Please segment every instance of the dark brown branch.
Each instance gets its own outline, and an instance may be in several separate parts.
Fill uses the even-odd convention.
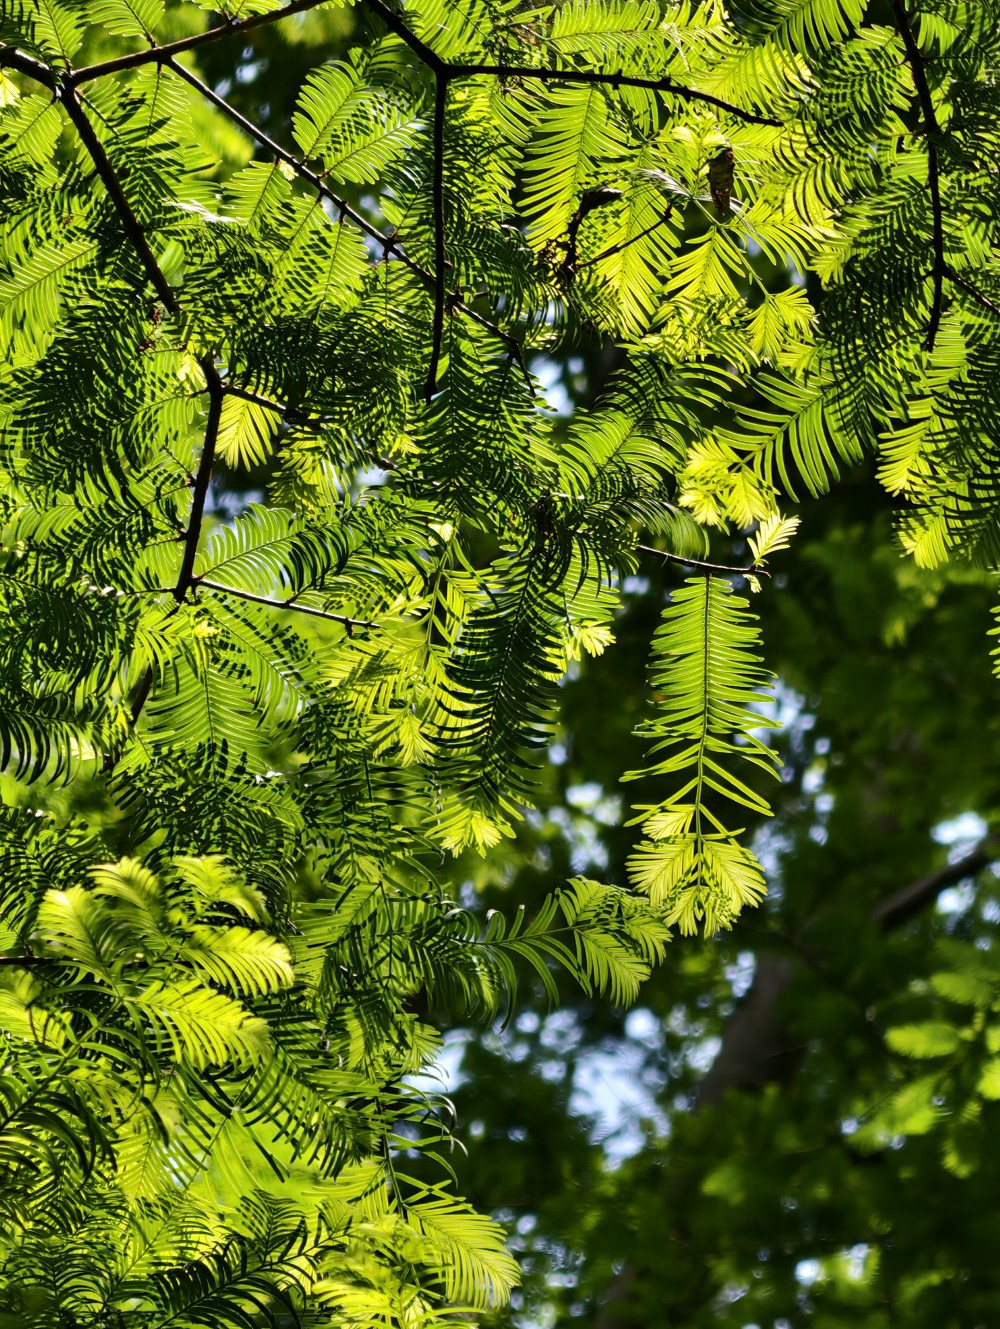
[[[700,1107],[720,1103],[727,1088],[761,1089],[765,1084],[787,1080],[796,1072],[804,1046],[801,1040],[792,1038],[778,1008],[781,999],[796,975],[795,954],[781,954],[768,950],[761,953],[753,986],[728,1023],[720,1050],[698,1088],[697,1102]],[[909,921],[937,899],[943,890],[983,871],[1000,853],[1000,837],[990,837],[964,858],[915,879],[876,905],[869,914],[870,924],[887,934]],[[801,945],[794,947],[800,959],[805,953]],[[822,926],[814,919],[811,927]]]
[[[149,280],[163,303],[171,313],[179,313],[179,302],[158,264],[104,148],[90,123],[78,94],[72,86],[64,85],[61,90],[62,101],[112,201],[126,234],[138,253]],[[210,397],[209,414],[201,461],[196,479],[181,571],[174,593],[180,604],[189,585],[201,529],[205,500],[212,470],[223,394],[223,386],[211,356],[206,354],[200,361]],[[152,670],[147,668],[140,683],[131,710],[133,725],[137,722],[150,692],[153,679]]]
[[[36,965],[55,963],[54,959],[50,957],[45,957],[28,954],[15,956],[6,956],[0,955],[0,966],[20,966],[24,967]]]
[[[747,122],[782,127],[780,120],[750,112],[714,96],[676,83],[669,77],[654,79],[615,73],[584,71],[540,69],[532,66],[511,66],[480,63],[448,63],[416,35],[383,0],[364,0],[367,7],[380,18],[387,28],[400,38],[419,59],[440,78],[483,74],[506,78],[538,79],[545,81],[577,82],[615,86],[638,87],[665,92],[687,101],[696,101],[711,105]]]
[[[174,292],[164,276],[154,256],[142,227],[135,215],[118,179],[111,162],[88,117],[77,92],[71,85],[64,84],[60,93],[62,102],[70,119],[74,125],[114,206],[124,230],[138,255],[150,282],[161,301],[171,313],[178,313],[179,306]]]
[[[375,621],[363,620],[336,614],[300,603],[293,597],[287,600],[274,599],[215,582],[204,578],[200,578],[196,581],[198,586],[274,609],[295,611],[340,624],[350,631],[355,628],[372,629],[379,627]]]
[[[179,604],[183,601],[189,588],[194,584],[193,569],[198,550],[208,489],[211,481],[225,389],[213,364],[210,373],[206,373],[207,388],[209,395],[209,407],[202,453],[193,488],[192,502],[184,544],[182,563],[174,593]]]
[[[444,208],[444,142],[448,81],[447,75],[439,70],[436,75],[433,132],[432,201],[434,240],[434,304],[431,355],[424,397],[429,404],[437,390],[437,377],[443,342],[446,296],[446,269],[447,265]]]
[[[131,712],[132,727],[136,725],[148,698],[153,683],[154,677],[152,666],[148,666],[143,674],[132,703]]]
[[[947,278],[973,298],[982,307],[994,315],[1000,318],[1000,306],[991,300],[976,287],[957,274],[954,269],[946,265],[944,271]]]
[[[323,422],[323,416],[311,416],[306,412],[282,404],[249,389],[227,383],[226,390],[228,394],[258,405],[292,423],[319,424]]]
[[[888,932],[908,921],[939,896],[943,890],[979,873],[997,858],[1000,847],[1000,839],[991,836],[964,858],[926,875],[902,888],[876,906],[871,915],[872,922],[882,930]]]
[[[694,568],[700,571],[749,576],[770,576],[769,572],[759,564],[753,564],[746,566],[724,565],[691,558],[643,545],[636,545],[637,552],[649,554],[679,565]]]
[[[801,1040],[793,1039],[778,1009],[780,1001],[795,976],[796,968],[792,958],[769,950],[759,954],[752,985],[727,1022],[719,1051],[698,1085],[695,1097],[696,1107],[701,1108],[720,1104],[728,1089],[760,1090],[765,1084],[789,1080],[798,1067],[803,1049]]]
[[[69,85],[62,88],[62,101],[115,207],[125,231],[137,252],[149,279],[161,300],[171,313],[179,313],[179,301],[156,261],[141,225],[133,212],[112,165],[87,116],[76,90]],[[206,499],[213,469],[224,391],[224,387],[211,355],[205,355],[199,362],[205,377],[209,400],[209,407],[202,453],[193,488],[192,501],[178,581],[173,593],[178,602],[182,602],[193,581],[193,569],[200,539]],[[137,720],[147,697],[152,680],[148,670],[143,678],[132,709],[133,723]]]
[[[933,285],[931,309],[924,347],[929,351],[933,350],[941,321],[943,306],[943,285],[946,268],[945,259],[943,213],[941,200],[937,140],[941,135],[926,74],[923,59],[902,0],[891,0],[891,6],[905,49],[924,123],[927,150],[928,172],[928,187],[931,203],[933,264],[931,273]]]
[[[544,69],[532,66],[513,66],[471,63],[450,65],[451,76],[491,75],[504,79],[533,79],[548,82],[562,82],[605,85],[615,87],[637,87],[663,92],[689,102],[699,102],[714,106],[746,122],[782,128],[783,121],[746,110],[714,96],[676,83],[668,75],[658,79],[595,71],[578,70]]]
[[[386,27],[403,41],[425,65],[437,75],[447,77],[450,67],[436,52],[413,33],[393,10],[381,0],[363,0],[367,8],[379,17]]]
[[[0,47],[0,68],[9,67],[54,91],[58,86],[54,71],[43,63],[11,47]]]
[[[230,21],[201,33],[182,38],[170,43],[82,67],[72,72],[67,79],[73,85],[99,78],[105,75],[138,67],[150,63],[163,63],[178,54],[235,35],[239,35],[258,27],[279,21],[291,15],[317,7],[325,0],[294,0],[279,10],[252,16],[238,21]]]

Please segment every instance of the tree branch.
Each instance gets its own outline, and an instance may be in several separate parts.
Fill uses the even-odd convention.
[[[670,562],[708,572],[715,572],[748,576],[752,575],[769,577],[770,573],[758,563],[745,566],[719,564],[687,557],[642,545],[636,545],[637,552],[653,555]]]
[[[977,848],[960,860],[927,874],[902,888],[876,906],[871,913],[871,921],[884,932],[889,932],[908,921],[936,899],[943,890],[979,873],[997,858],[1000,847],[1000,835],[986,838]]]
[[[258,405],[270,411],[291,423],[309,423],[318,424],[323,422],[323,416],[311,416],[306,412],[282,404],[249,389],[227,383],[226,390],[228,394]]]
[[[107,154],[87,116],[78,94],[72,86],[64,83],[61,89],[62,101],[114,205],[126,234],[137,251],[148,278],[163,303],[171,313],[178,314],[180,306],[175,294],[156,261],[141,225],[135,215]],[[195,482],[181,571],[173,593],[180,604],[189,586],[201,530],[206,496],[212,473],[224,389],[212,356],[207,353],[198,360],[205,377],[210,400],[206,433],[198,472]],[[149,694],[153,679],[152,669],[146,669],[132,705],[133,726],[137,722]]]
[[[123,228],[138,254],[149,279],[161,300],[171,313],[178,314],[180,306],[176,296],[155,259],[141,225],[136,217],[116,175],[113,166],[88,119],[78,94],[72,86],[64,84],[61,98],[119,215]],[[213,469],[224,388],[211,355],[204,355],[199,362],[205,376],[209,400],[208,418],[199,469],[196,475],[180,573],[173,593],[179,604],[183,601],[190,585],[202,527],[205,503]],[[140,682],[131,710],[133,726],[137,722],[147,699],[153,682],[153,669],[147,668]]]
[[[474,63],[450,65],[451,76],[491,75],[503,79],[533,79],[548,82],[562,82],[605,85],[615,87],[635,87],[664,92],[689,102],[699,102],[716,107],[748,123],[777,127],[784,127],[781,120],[748,111],[714,96],[676,83],[668,76],[657,79],[615,73],[581,70],[544,69],[532,66],[514,66]]]
[[[497,325],[462,302],[455,300],[453,308],[504,342],[510,355],[517,363],[532,397],[536,396],[534,385],[525,360],[521,343],[512,335],[505,332]]]
[[[792,1077],[805,1044],[791,1038],[777,1006],[797,973],[793,956],[765,951],[759,958],[758,969],[749,993],[737,1008],[726,1029],[720,1050],[698,1088],[697,1103],[702,1106],[720,1102],[727,1088],[759,1089],[765,1085]],[[904,886],[875,906],[869,916],[870,923],[884,933],[891,933],[936,900],[942,891],[984,870],[1000,853],[1000,836],[992,836],[960,860],[929,873]]]
[[[921,54],[902,0],[891,0],[891,6],[905,49],[924,123],[928,157],[928,188],[931,200],[933,265],[932,270],[933,291],[931,309],[924,349],[933,350],[942,315],[945,267],[943,214],[941,202],[937,142],[940,131]]]
[[[144,232],[130,205],[106,153],[87,117],[79,97],[73,86],[63,85],[62,100],[118,213],[124,229],[139,255],[150,281],[161,300],[173,314],[181,308],[176,296],[155,259]],[[216,444],[225,389],[211,356],[206,354],[199,362],[206,379],[209,403],[205,437],[198,471],[194,482],[191,508],[181,568],[174,594],[180,603],[192,582],[192,573],[200,537],[206,498],[214,464]]]
[[[284,148],[227,102],[199,78],[178,62],[170,59],[164,63],[276,157],[290,166],[322,196],[334,203],[343,216],[349,217],[357,226],[382,246],[384,252],[393,254],[430,289],[437,292],[438,278],[412,259],[401,246],[401,242],[396,236],[387,236],[329,188],[323,179],[292,153]],[[456,300],[453,307],[503,342],[517,361],[533,394],[533,388],[518,340],[460,300]],[[442,297],[440,306],[443,310],[445,301]]]
[[[272,412],[292,424],[321,425],[332,417],[321,415],[310,415],[307,411],[277,402],[253,390],[227,383],[225,391],[228,395],[235,396],[258,405]],[[372,461],[382,469],[389,471],[396,469],[396,464],[391,457],[373,456]]]
[[[148,666],[144,672],[141,679],[131,706],[131,719],[133,727],[137,724],[150,692],[154,679],[153,666]]]
[[[417,264],[400,249],[400,243],[396,237],[386,235],[350,206],[345,199],[333,192],[321,177],[291,152],[283,147],[226,101],[192,72],[173,59],[163,61],[167,66],[282,162],[287,164],[322,196],[333,202],[342,215],[348,217],[362,230],[381,245],[384,251],[393,253],[428,284],[434,282],[431,274]]]
[[[170,43],[82,67],[72,72],[67,79],[73,85],[99,78],[105,75],[138,67],[150,63],[164,63],[177,54],[235,35],[239,35],[258,27],[279,21],[294,14],[318,7],[326,0],[293,0],[290,4],[278,10],[256,15],[237,21],[230,21],[201,33],[182,38]]]
[[[994,315],[1000,318],[1000,307],[986,296],[976,287],[964,279],[950,266],[946,265],[944,271],[947,278],[973,298],[982,307]]]
[[[668,77],[654,79],[622,74],[591,71],[548,70],[530,66],[511,66],[482,63],[448,63],[416,35],[383,0],[364,0],[367,7],[380,18],[387,28],[400,38],[419,59],[440,78],[485,74],[500,77],[603,84],[615,87],[638,87],[667,92],[686,101],[699,101],[725,111],[750,123],[782,127],[782,121],[747,111],[712,95],[675,83]]]
[[[9,67],[19,72],[54,91],[58,88],[57,78],[53,70],[43,63],[9,46],[0,47],[0,68]]]
[[[63,82],[59,95],[70,119],[74,125],[114,206],[124,230],[137,253],[151,283],[161,301],[173,315],[180,311],[176,295],[164,276],[154,256],[142,227],[135,215],[118,179],[105,149],[91,124],[78,94],[68,82]]]
[[[299,603],[294,597],[288,600],[270,598],[215,582],[204,578],[200,578],[195,581],[198,586],[274,609],[295,611],[340,624],[350,632],[355,628],[368,629],[377,629],[379,625],[375,621],[358,619],[332,613]]]
[[[792,1036],[779,1009],[796,974],[794,955],[765,951],[760,954],[752,986],[727,1023],[720,1049],[698,1088],[694,1110],[720,1105],[728,1089],[761,1090],[766,1084],[785,1083],[797,1072],[806,1044]],[[923,876],[891,895],[874,908],[869,916],[872,923],[886,934],[906,922],[948,887],[983,870],[998,855],[1000,836],[991,836],[963,859]],[[613,1282],[595,1320],[596,1329],[639,1329],[632,1298],[638,1271],[628,1263]]]

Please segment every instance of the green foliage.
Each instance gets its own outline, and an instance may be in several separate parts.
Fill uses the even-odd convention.
[[[629,866],[634,883],[656,903],[665,905],[667,923],[677,923],[683,933],[693,933],[702,922],[707,933],[730,925],[745,904],[756,904],[765,890],[762,870],[753,855],[726,826],[710,803],[713,795],[758,814],[768,815],[768,804],[731,769],[734,758],[771,773],[774,769],[774,755],[754,733],[763,718],[748,708],[765,698],[768,680],[753,652],[760,635],[749,616],[747,602],[733,595],[730,584],[710,576],[693,578],[674,594],[653,643],[655,661],[652,682],[661,713],[638,732],[656,740],[650,754],[659,757],[643,774],[671,777],[672,792],[657,805],[641,807],[642,828],[647,836]]]
[[[635,1001],[672,932],[727,929],[764,894],[763,871],[732,819],[759,820],[777,759],[759,736],[771,681],[739,575],[751,589],[796,529],[778,503],[823,493],[867,457],[903,507],[898,538],[919,566],[998,562],[995,97],[998,6],[930,3],[881,23],[856,0],[455,4],[260,0],[230,12],[180,0],[0,0],[0,503],[0,764],[3,768],[0,1143],[2,1314],[15,1323],[273,1324],[432,1325],[503,1305],[518,1278],[499,1225],[450,1194],[448,1104],[419,1086],[449,1020],[510,1018],[520,983],[558,998],[560,971],[616,1007]],[[447,855],[500,855],[537,798],[568,677],[613,643],[627,584],[643,560],[699,569],[671,593],[653,642],[651,745],[628,889],[576,873],[511,922],[451,898]],[[909,1062],[955,1057],[976,1036],[993,975],[953,956],[934,979],[939,998],[977,1011],[962,1027],[932,1014],[893,1025],[887,1046]],[[594,406],[565,427],[542,400],[535,356],[562,357],[595,337],[620,348],[621,365]],[[252,42],[308,40],[310,20],[346,39],[249,107],[240,87],[256,83]],[[706,563],[710,527],[751,550],[749,565]],[[976,1103],[997,1097],[995,1065],[976,1062]]]

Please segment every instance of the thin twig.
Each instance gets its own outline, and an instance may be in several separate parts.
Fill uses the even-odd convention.
[[[262,407],[292,423],[313,424],[319,424],[323,422],[323,416],[311,416],[307,413],[282,404],[252,390],[227,383],[226,390],[229,395],[237,397]]]
[[[642,545],[636,545],[636,551],[656,556],[672,563],[705,571],[732,574],[763,576],[769,577],[770,573],[760,565],[755,563],[748,566],[724,565],[687,557]]]
[[[358,619],[321,610],[298,602],[294,597],[287,600],[274,599],[215,582],[204,578],[200,578],[196,580],[198,586],[232,596],[271,608],[282,610],[292,610],[329,621],[335,622],[347,628],[349,632],[354,628],[367,629],[375,629],[379,626],[375,621]]]
[[[931,309],[925,341],[925,350],[933,350],[942,315],[943,303],[943,285],[945,273],[944,229],[940,187],[937,141],[940,131],[926,74],[923,59],[902,0],[890,0],[897,27],[902,38],[923,118],[927,145],[928,187],[931,202],[933,263],[932,270],[933,291]]]
[[[322,196],[333,202],[342,215],[348,217],[368,235],[379,243],[385,252],[393,253],[428,284],[434,283],[432,275],[411,259],[400,248],[400,243],[396,237],[386,235],[350,206],[347,201],[332,191],[322,178],[291,152],[284,148],[189,70],[172,58],[163,63],[249,134],[279,160],[287,164]]]
[[[59,95],[70,119],[74,125],[115,208],[122,226],[138,255],[150,282],[161,301],[172,314],[177,314],[179,306],[175,293],[162,272],[153,254],[143,229],[135,215],[118,179],[111,162],[88,117],[78,94],[68,82],[64,82]]]
[[[227,395],[238,397],[272,412],[292,424],[321,425],[332,417],[319,414],[311,415],[307,412],[280,403],[252,390],[227,383],[226,390]],[[397,464],[391,457],[381,456],[374,456],[370,459],[383,470],[391,471],[396,469]]]
[[[574,264],[574,270],[593,265],[624,250],[653,232],[661,226],[667,223],[671,216],[673,207],[672,203],[667,206],[663,215],[654,223],[636,235],[627,240],[612,246],[592,258],[581,261]]]
[[[675,83],[668,75],[658,79],[595,71],[578,70],[545,69],[532,66],[515,66],[473,63],[450,65],[451,76],[491,75],[502,79],[532,79],[544,81],[607,85],[614,87],[637,87],[663,92],[687,101],[702,102],[722,110],[746,122],[782,128],[784,121],[746,110],[712,95]]]
[[[182,38],[170,43],[79,68],[69,74],[69,82],[73,85],[99,78],[105,75],[138,67],[150,63],[164,63],[177,54],[242,33],[316,7],[325,0],[293,0],[290,4],[278,10],[251,16],[240,21],[228,21],[221,25],[203,32]]]
[[[437,390],[437,377],[442,348],[445,316],[447,263],[444,209],[444,141],[448,87],[448,76],[440,70],[436,73],[433,130],[432,203],[434,239],[434,304],[431,355],[424,397],[429,404]]]
[[[1000,318],[1000,306],[991,300],[976,287],[957,274],[954,269],[946,265],[944,271],[947,278],[968,294],[985,309],[994,315]]]
[[[517,363],[532,397],[536,395],[533,381],[524,358],[523,349],[517,338],[505,332],[497,325],[461,301],[455,301],[453,308],[504,342],[510,355]]]

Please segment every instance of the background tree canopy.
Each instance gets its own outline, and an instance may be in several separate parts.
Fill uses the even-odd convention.
[[[1000,560],[1000,269],[997,258],[1000,5],[993,0],[740,0],[736,2],[445,0],[248,0],[226,9],[179,0],[0,0],[1,339],[0,896],[0,1326],[428,1326],[459,1322],[641,1326],[989,1326],[1000,1312],[997,1122],[1000,1076],[995,685],[990,672],[992,570]],[[449,1099],[432,1068],[457,1069]]]

